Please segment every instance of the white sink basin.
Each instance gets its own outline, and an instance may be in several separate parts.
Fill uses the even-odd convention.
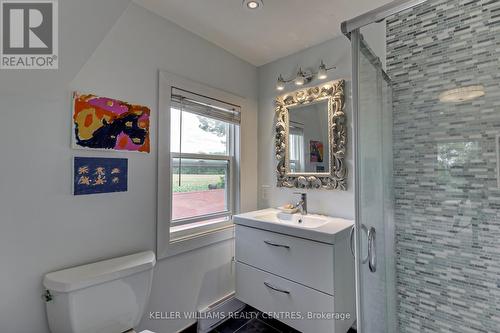
[[[320,216],[312,215],[293,214],[289,214],[281,212],[268,212],[270,213],[255,216],[255,218],[261,220],[270,222],[281,223],[303,228],[312,228],[310,229],[318,228],[328,223],[328,220]]]
[[[313,240],[330,244],[334,244],[348,237],[354,222],[351,220],[347,220],[342,218],[313,214],[301,215],[300,213],[290,214],[284,213],[277,209],[271,208],[260,210],[236,215],[232,218],[235,224],[279,233],[292,236]]]

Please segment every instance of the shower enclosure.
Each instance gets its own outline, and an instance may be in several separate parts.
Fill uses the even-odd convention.
[[[344,34],[350,39],[352,48],[356,218],[353,240],[356,257],[357,323],[358,333],[408,332],[500,332],[500,195],[498,169],[500,130],[500,0],[423,0],[417,1],[397,1],[341,24]]]

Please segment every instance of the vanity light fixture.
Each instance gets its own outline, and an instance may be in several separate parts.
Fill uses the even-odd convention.
[[[264,5],[263,0],[242,0],[242,4],[247,8],[253,10],[261,8]]]
[[[281,91],[285,89],[285,87],[286,83],[281,74],[280,74],[277,81],[276,88],[277,90]]]
[[[485,95],[485,91],[483,85],[476,85],[474,86],[470,86],[452,89],[444,92],[439,95],[439,100],[444,103],[459,103],[472,100],[480,97]]]
[[[324,64],[322,60],[318,70],[317,77],[318,79],[323,80],[327,78],[328,77],[327,73],[328,69],[327,69],[325,64]]]
[[[311,81],[311,79],[310,78],[306,78],[305,74],[302,70],[301,68],[300,68],[294,80],[295,85],[300,86],[304,85],[305,83]]]
[[[285,88],[287,83],[289,83],[293,81],[296,86],[301,86],[310,82],[316,77],[319,80],[323,80],[328,78],[328,71],[336,68],[335,66],[331,67],[327,67],[321,59],[321,61],[317,72],[311,71],[304,71],[300,67],[295,77],[285,80],[281,74],[279,74],[276,85],[276,89],[279,91],[283,91]]]

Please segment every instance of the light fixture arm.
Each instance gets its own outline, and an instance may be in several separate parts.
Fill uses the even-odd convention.
[[[328,71],[335,69],[337,68],[334,66],[332,67],[325,67],[325,70]],[[315,72],[311,71],[311,76],[313,77],[319,73],[318,71]]]
[[[318,71],[306,70],[304,71],[300,66],[296,75],[288,79],[284,79],[282,74],[279,74],[277,81],[277,85],[276,86],[277,90],[284,90],[286,84],[294,81],[297,85],[301,85],[309,83],[316,77],[321,80],[326,79],[327,75],[326,73],[331,70],[336,69],[337,66],[327,67],[324,63],[322,59],[318,68]]]
[[[289,83],[293,81],[294,81],[296,76],[293,77],[289,79],[284,79],[281,74],[280,74],[278,78],[278,80],[284,83]]]
[[[335,67],[337,66],[333,66],[331,67],[325,67],[326,70],[329,71],[337,68]],[[318,74],[316,73],[318,72],[314,73],[314,74]]]
[[[334,69],[336,69],[336,66],[328,67],[326,67],[325,62],[324,64],[323,60],[321,60],[319,68],[323,68],[328,71]]]

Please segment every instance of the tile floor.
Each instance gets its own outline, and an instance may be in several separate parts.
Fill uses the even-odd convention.
[[[239,316],[239,318],[233,318],[228,320],[209,333],[300,333],[300,332],[284,324],[277,320],[265,317],[257,310],[247,305],[242,311],[243,315]],[[181,333],[197,333],[196,325],[194,325]],[[352,328],[348,333],[357,333]]]

